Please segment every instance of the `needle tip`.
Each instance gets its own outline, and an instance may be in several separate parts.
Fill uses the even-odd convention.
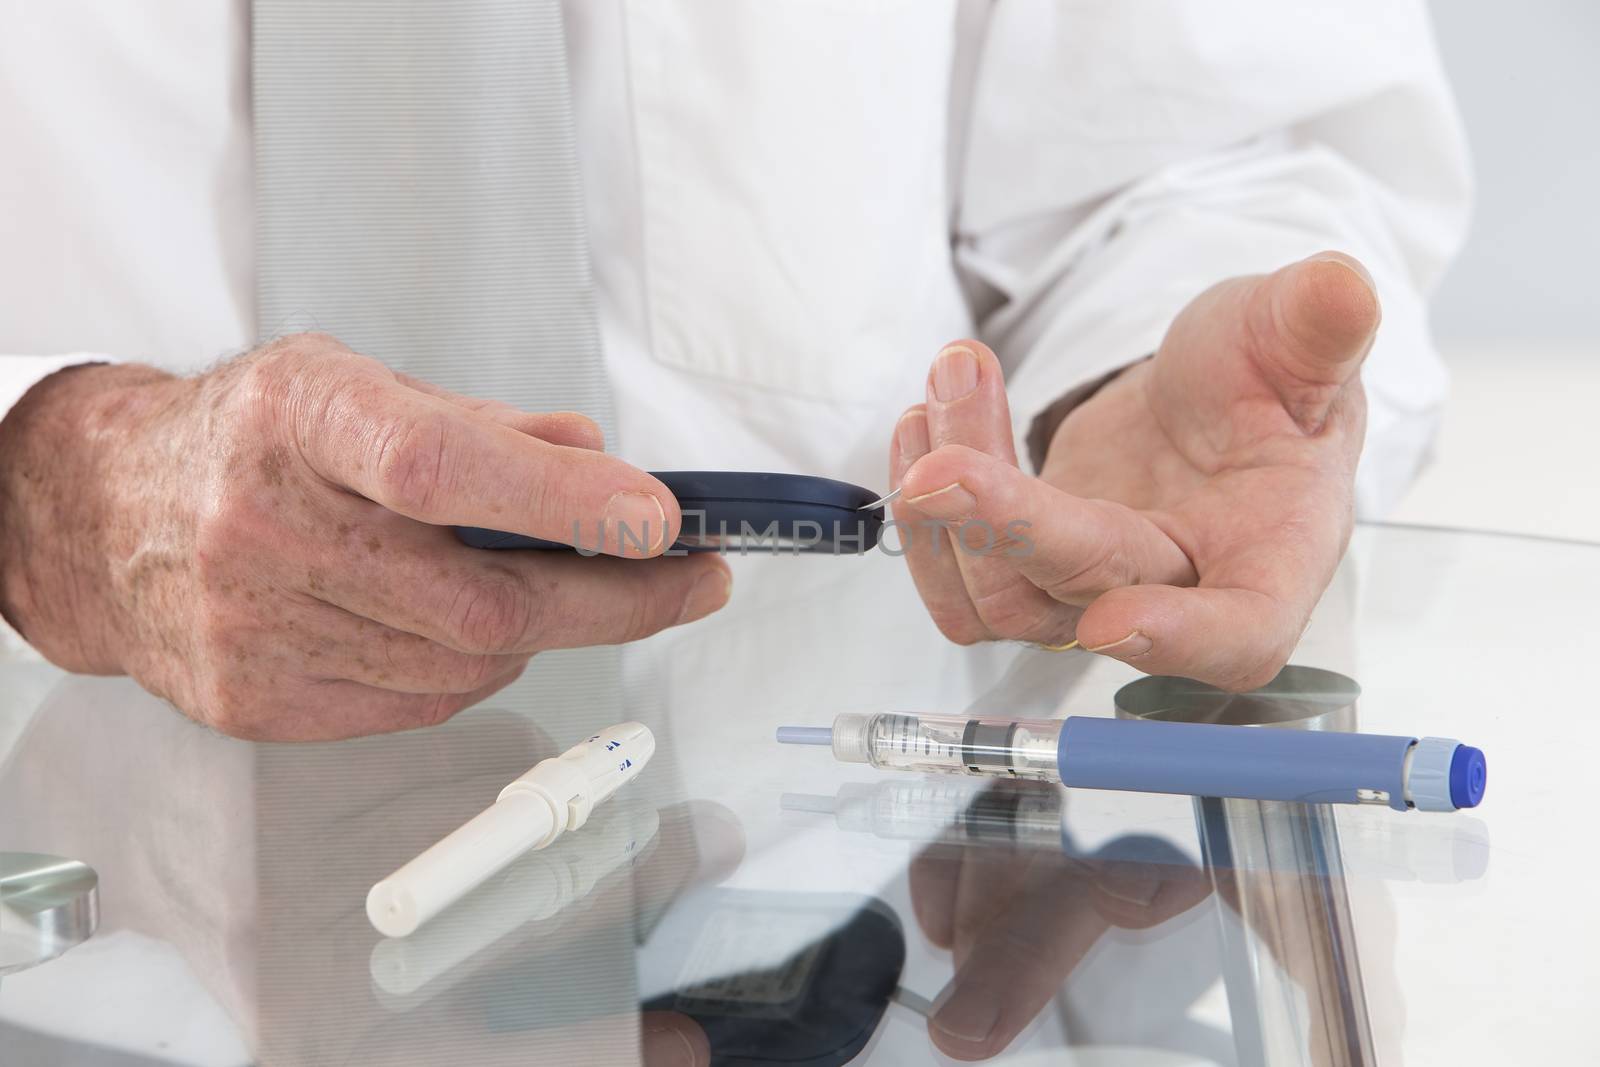
[[[877,499],[858,508],[857,511],[865,511],[879,508],[896,499],[900,496],[901,489],[897,487],[887,494]]]
[[[827,746],[832,744],[832,727],[784,726],[778,728],[776,734],[777,741],[782,744],[793,744]]]

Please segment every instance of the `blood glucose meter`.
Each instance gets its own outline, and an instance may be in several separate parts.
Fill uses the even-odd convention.
[[[691,551],[864,553],[876,546],[886,517],[878,495],[862,487],[827,478],[779,473],[668,471],[650,473],[666,485],[678,500],[684,521],[672,550]],[[599,531],[594,525],[578,525],[572,544],[474,527],[456,527],[457,538],[472,547],[496,549],[583,550],[596,546]]]

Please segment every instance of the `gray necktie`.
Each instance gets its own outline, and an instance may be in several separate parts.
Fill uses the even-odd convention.
[[[614,420],[598,342],[559,0],[254,0],[252,33],[258,212],[258,331],[263,338],[306,327],[327,330],[357,350],[445,388],[534,410],[579,410],[597,419],[614,448]]]
[[[252,49],[258,221],[258,331],[263,338],[310,327],[328,331],[359,351],[446,388],[535,410],[579,410],[597,420],[614,448],[614,419],[601,357],[591,285],[559,0],[254,0]],[[563,749],[597,726],[633,717],[622,705],[616,648],[541,654],[516,686],[490,702],[527,712]],[[493,1028],[525,1027],[539,1048],[568,1039],[556,1023],[633,1010],[631,930],[611,927],[590,934],[591,969],[559,975],[560,1003],[544,988],[536,1012],[507,990],[508,1016]],[[284,825],[315,825],[319,814],[292,790],[274,787],[287,755],[267,749],[257,754],[260,818]],[[287,871],[289,885],[312,884],[320,877],[296,847],[283,847],[260,862]],[[262,957],[263,984],[297,980],[291,950]],[[264,1019],[263,1041],[305,1042],[288,1019],[281,1028]],[[597,1055],[593,1038],[574,1033],[566,1063]],[[326,774],[337,777],[346,750],[327,745]],[[465,1025],[482,1027],[481,1008],[474,1007]],[[632,1037],[625,1023],[613,1029],[624,1046]]]
[[[597,420],[614,448],[614,419],[597,336],[560,0],[254,0],[252,29],[258,232],[258,325],[263,337],[312,326],[332,333],[352,347],[442,387],[535,410],[580,410]],[[613,649],[540,657],[526,682],[541,691],[536,707],[545,715],[581,707],[606,723],[620,721]]]

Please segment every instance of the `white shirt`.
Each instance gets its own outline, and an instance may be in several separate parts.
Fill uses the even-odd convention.
[[[882,485],[893,419],[922,396],[925,370],[942,342],[975,333],[995,347],[1008,369],[1019,428],[1065,390],[1149,353],[1182,304],[1224,276],[1268,270],[1325,247],[1347,249],[1368,263],[1381,291],[1385,322],[1366,370],[1372,421],[1360,482],[1361,510],[1374,515],[1396,500],[1423,456],[1446,383],[1427,331],[1424,296],[1463,234],[1466,197],[1464,150],[1421,3],[1374,0],[1337,4],[923,0],[567,0],[567,22],[600,309],[625,458],[644,467],[793,470]],[[0,205],[0,413],[42,375],[88,352],[192,372],[248,347],[255,336],[247,3],[195,0],[132,4],[90,0],[0,5]]]

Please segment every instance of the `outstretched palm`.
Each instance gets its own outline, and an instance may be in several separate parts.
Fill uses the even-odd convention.
[[[901,520],[983,521],[998,529],[1025,519],[1030,549],[1002,542],[980,556],[925,542],[907,552],[920,589],[941,629],[958,641],[1011,638],[1057,644],[1072,640],[1152,672],[1182,674],[1234,689],[1264,684],[1286,660],[1340,557],[1351,526],[1354,476],[1365,424],[1359,369],[1378,326],[1379,309],[1372,285],[1356,261],[1330,252],[1264,276],[1230,279],[1201,294],[1176,318],[1155,357],[1126,370],[1071,413],[1054,432],[1039,478],[1028,477],[1016,465],[999,365],[982,345],[964,342],[945,351],[930,378],[929,400],[901,417],[893,460],[904,490]],[[967,358],[977,370],[975,387],[963,392],[950,385],[965,385]]]

